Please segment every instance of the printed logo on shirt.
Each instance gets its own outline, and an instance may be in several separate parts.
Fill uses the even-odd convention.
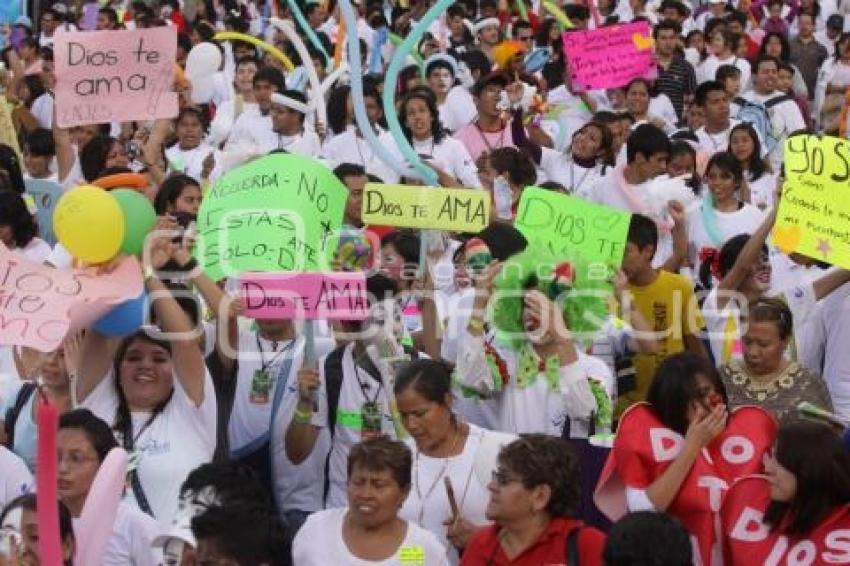
[[[402,566],[421,566],[425,564],[425,550],[423,546],[419,545],[402,545],[399,551],[399,561]]]
[[[155,439],[152,439],[139,449],[140,455],[151,456],[170,452],[170,441],[161,442]]]

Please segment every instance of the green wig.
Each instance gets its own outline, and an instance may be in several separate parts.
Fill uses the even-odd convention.
[[[578,255],[570,257],[557,257],[539,248],[530,248],[506,261],[495,283],[495,302],[493,309],[492,321],[496,329],[498,342],[517,351],[527,339],[522,319],[524,304],[524,291],[537,289],[561,306],[566,324],[573,335],[589,343],[594,337],[609,313],[607,300],[610,295],[610,286],[604,278],[591,277],[590,264]]]

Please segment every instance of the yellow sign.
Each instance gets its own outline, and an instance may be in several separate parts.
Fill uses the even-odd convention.
[[[399,550],[399,561],[402,566],[423,566],[425,563],[425,549],[420,545],[403,545]]]
[[[809,257],[850,269],[850,140],[807,135],[790,137],[785,143],[784,164],[786,178],[773,235],[774,243],[787,253],[797,252]]]
[[[477,189],[451,189],[428,187],[370,183],[366,185],[362,203],[362,221],[367,224],[473,233],[481,231],[489,224],[490,208],[490,195],[488,191]]]

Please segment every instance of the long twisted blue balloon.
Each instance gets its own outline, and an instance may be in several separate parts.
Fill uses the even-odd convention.
[[[438,185],[438,177],[435,171],[423,163],[410,143],[401,132],[401,127],[395,107],[395,86],[406,56],[415,47],[428,28],[449,6],[453,4],[455,0],[440,0],[430,9],[410,32],[395,52],[385,75],[385,86],[383,94],[384,113],[392,135],[401,152],[413,167],[418,176],[428,185]]]
[[[333,60],[325,50],[324,46],[307,21],[296,0],[287,0],[287,3],[298,24],[302,29],[309,40],[316,49],[321,52],[324,58],[329,73],[333,68]],[[305,64],[306,62],[301,62]]]
[[[398,158],[392,155],[382,144],[375,133],[366,113],[363,92],[361,55],[358,35],[354,33],[346,34],[348,57],[351,70],[350,80],[351,84],[351,93],[357,126],[375,154],[389,167],[395,171],[401,176],[408,174],[406,169],[399,162]],[[350,0],[340,0],[340,7],[348,30],[357,30],[357,18]]]

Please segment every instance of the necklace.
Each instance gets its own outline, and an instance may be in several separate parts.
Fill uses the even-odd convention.
[[[487,149],[488,153],[493,151],[493,147],[485,135],[485,131],[481,128],[480,123],[477,118],[474,125]],[[499,149],[503,147],[504,143],[504,139],[506,127],[501,127],[498,143],[495,149]],[[495,133],[494,131],[489,133]]]
[[[441,469],[423,497],[421,489],[419,474],[419,462],[420,450],[416,451],[414,466],[415,468],[414,482],[417,496],[421,505],[418,515],[418,519],[417,524],[422,525],[426,502],[430,497],[436,488],[440,481],[445,475],[448,469],[450,459],[457,448],[458,442],[463,435],[461,431],[461,426],[459,423],[456,427],[452,446],[448,456],[443,459],[443,463]]]
[[[588,176],[593,169],[594,168],[585,168],[580,165],[573,159],[571,159],[570,168],[570,188],[573,193],[576,193]],[[578,183],[575,183],[575,168],[578,167],[584,169],[584,173],[579,180]]]

